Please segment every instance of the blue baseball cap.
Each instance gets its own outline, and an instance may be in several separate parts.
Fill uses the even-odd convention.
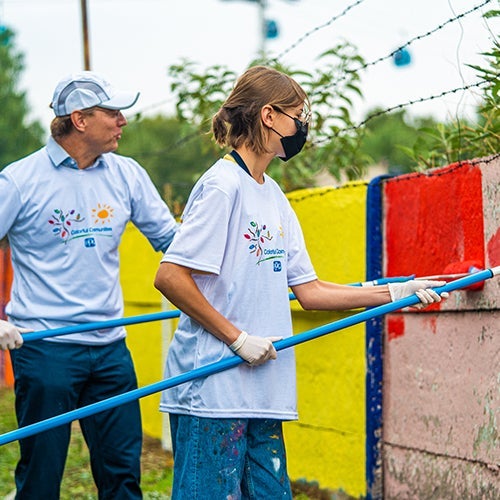
[[[51,104],[56,116],[63,116],[71,114],[73,111],[87,109],[96,106],[108,109],[120,110],[129,108],[135,104],[139,96],[139,92],[135,92],[116,90],[101,76],[91,71],[84,71],[80,73],[75,73],[67,76],[60,81],[56,87]]]

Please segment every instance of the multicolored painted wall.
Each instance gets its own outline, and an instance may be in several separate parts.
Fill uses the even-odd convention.
[[[383,418],[384,498],[466,498],[499,499],[500,494],[500,281],[497,277],[484,283],[484,288],[454,292],[446,302],[421,312],[402,312],[387,316],[384,349]],[[420,276],[452,272],[466,272],[470,264],[480,268],[500,266],[500,160],[496,159],[457,164],[423,175],[411,175],[388,180],[384,184],[384,205],[386,209],[385,269],[388,275],[415,273]]]
[[[498,336],[500,293],[500,280],[496,278],[470,290],[452,293],[446,302],[420,312],[402,311],[368,323],[359,330],[352,328],[297,347],[300,421],[286,425],[291,477],[317,482],[324,488],[363,498],[500,498],[499,466],[500,462],[500,340]],[[346,283],[364,279],[374,279],[384,276],[423,276],[462,273],[470,269],[500,266],[500,157],[495,157],[452,165],[426,173],[378,179],[369,185],[349,185],[339,189],[317,189],[291,193],[289,197],[303,226],[307,245],[320,277]],[[336,319],[341,316],[304,312],[293,306],[295,331],[302,331]]]

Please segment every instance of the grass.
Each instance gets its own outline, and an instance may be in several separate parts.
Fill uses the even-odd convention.
[[[74,422],[69,452],[61,489],[61,500],[74,500],[75,498],[83,500],[92,500],[97,499],[97,493],[90,470],[88,451],[78,424]],[[169,500],[172,482],[172,460],[170,454],[162,449],[159,440],[144,435],[144,443],[141,463],[142,469],[142,479],[141,483],[145,500]],[[0,447],[0,499],[15,490],[14,471],[19,455],[18,442],[13,442]],[[0,435],[17,428],[17,424],[14,412],[14,395],[12,389],[0,388]]]
[[[97,500],[97,493],[90,470],[88,451],[79,427],[78,423],[74,421],[71,441],[61,489],[61,500]],[[172,486],[172,469],[173,461],[170,453],[162,449],[160,441],[145,435],[141,460],[142,476],[141,484],[145,500],[169,500]],[[18,441],[0,446],[0,498],[4,498],[15,490],[14,471],[19,455]],[[14,410],[14,390],[0,387],[0,434],[16,429],[17,425]],[[294,500],[309,500],[338,498],[310,485],[294,482],[292,486]]]

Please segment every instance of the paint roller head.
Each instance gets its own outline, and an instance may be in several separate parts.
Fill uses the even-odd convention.
[[[447,265],[443,272],[444,275],[465,274],[472,274],[476,272],[484,270],[484,265],[481,261],[477,260],[468,260],[466,261],[454,262]],[[484,289],[484,281],[480,281],[482,282],[475,283],[463,289],[465,290],[476,291]]]

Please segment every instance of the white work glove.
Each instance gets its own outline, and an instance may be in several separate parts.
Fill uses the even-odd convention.
[[[273,342],[281,339],[283,337],[266,337],[266,338],[250,335],[246,332],[242,331],[234,343],[229,346],[231,350],[237,354],[252,366],[256,366],[262,364],[268,360],[277,358],[277,353],[272,343]]]
[[[18,328],[12,324],[6,321],[0,320],[0,350],[8,350],[16,349],[21,347],[24,341],[20,333],[30,331],[22,328]]]
[[[412,280],[404,282],[389,283],[388,286],[392,302],[414,294],[419,298],[420,303],[412,306],[419,309],[425,308],[427,305],[438,302],[449,297],[448,292],[444,292],[440,295],[431,288],[445,285],[446,281],[420,280]]]

